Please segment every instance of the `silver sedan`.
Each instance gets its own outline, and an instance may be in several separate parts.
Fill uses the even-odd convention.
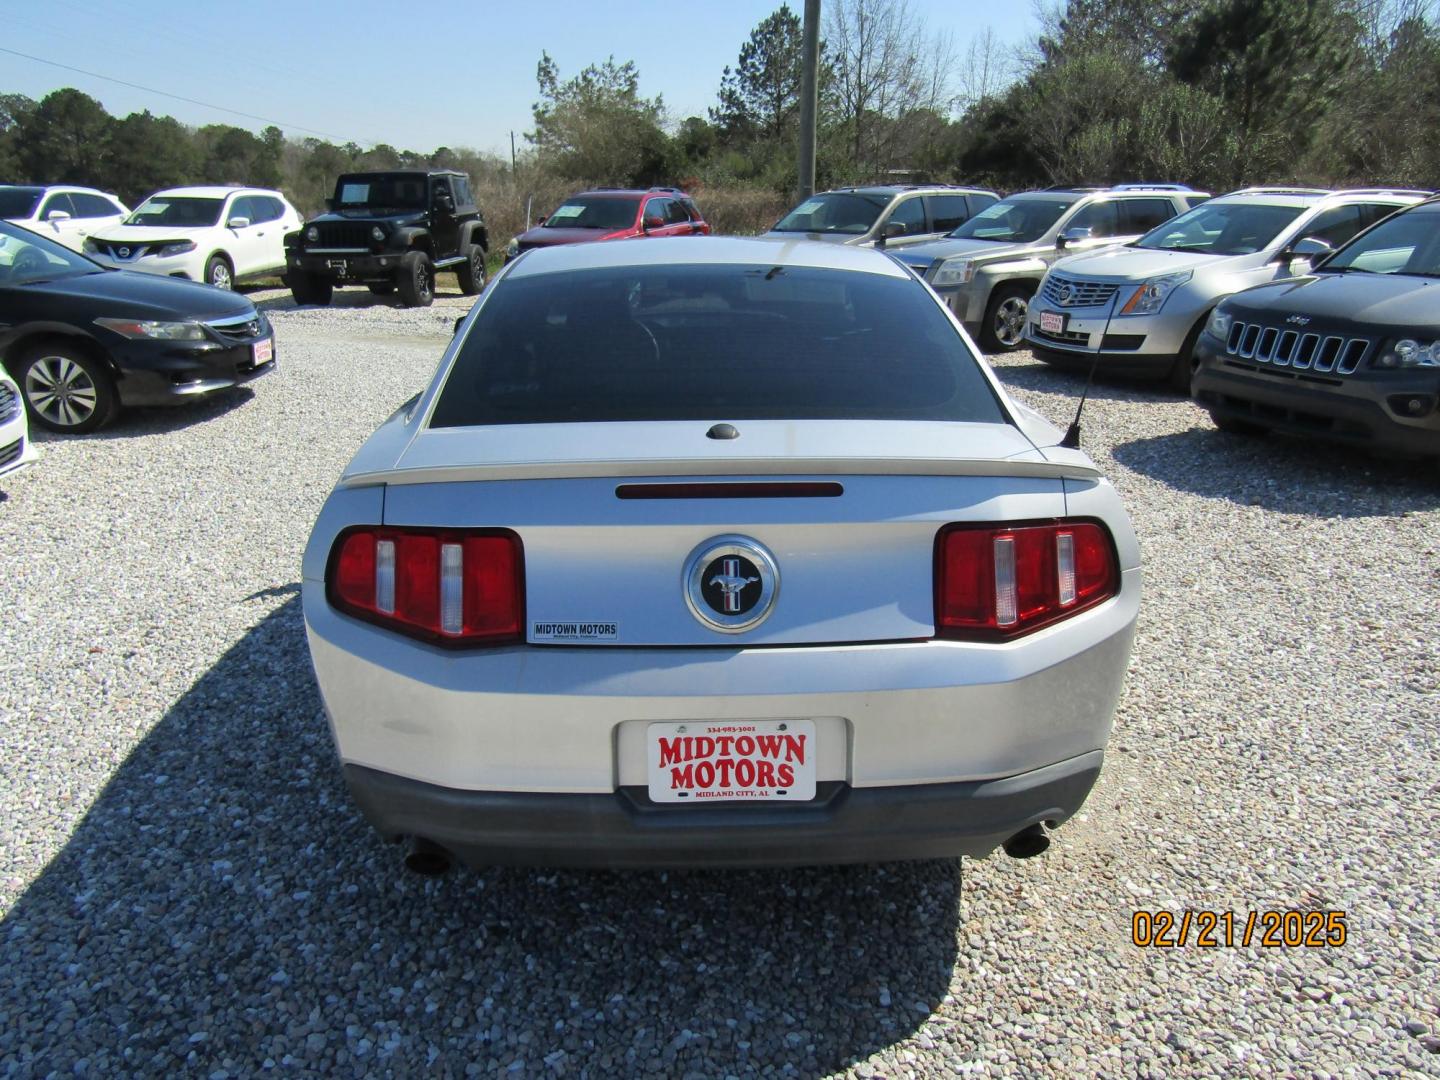
[[[462,862],[614,866],[798,864],[1044,851],[1047,831],[1077,812],[1097,777],[1131,648],[1141,589],[1137,543],[1115,490],[1046,420],[1009,399],[949,310],[917,276],[882,253],[819,243],[707,238],[652,244],[581,245],[529,252],[501,272],[459,328],[428,388],[384,423],[351,461],[319,516],[304,558],[303,603],[312,658],[346,780],[362,811],[384,837],[410,842],[409,866],[431,872]]]

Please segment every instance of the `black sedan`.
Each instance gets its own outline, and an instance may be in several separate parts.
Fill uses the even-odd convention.
[[[248,382],[274,369],[276,353],[272,326],[250,301],[233,293],[181,280],[108,269],[56,243],[20,227],[0,222],[0,360],[20,387],[32,421],[55,432],[78,433],[94,431],[113,419],[123,406],[180,403]]]

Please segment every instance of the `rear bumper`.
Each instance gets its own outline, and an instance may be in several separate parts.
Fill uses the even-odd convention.
[[[611,794],[559,794],[452,790],[353,764],[344,768],[346,782],[367,820],[387,839],[414,835],[436,843],[470,866],[491,864],[619,868],[769,866],[847,863],[986,855],[1017,832],[1040,821],[1058,825],[1079,810],[1099,775],[1104,755],[1098,750],[1038,769],[996,780],[858,789],[838,781],[821,785],[813,802],[781,806],[672,807],[650,803],[644,788],[623,788]]]

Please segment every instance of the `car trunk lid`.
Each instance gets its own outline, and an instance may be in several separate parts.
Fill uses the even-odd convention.
[[[1087,470],[1049,462],[1019,431],[1009,425],[736,421],[738,439],[706,438],[707,425],[684,422],[517,426],[425,431],[404,449],[392,470],[353,474],[347,482],[385,482],[385,524],[395,526],[512,529],[524,548],[527,641],[538,644],[620,646],[764,646],[911,640],[934,635],[933,561],[936,532],[948,522],[1046,519],[1064,515],[1063,477]],[[699,555],[726,541],[747,545],[775,563],[773,599],[764,618],[738,630],[717,628],[710,614],[723,603],[712,587],[709,601],[691,585]],[[705,585],[726,574],[727,564],[704,561]]]

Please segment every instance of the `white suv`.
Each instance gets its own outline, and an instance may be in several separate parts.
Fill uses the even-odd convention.
[[[81,250],[87,237],[98,229],[119,224],[130,211],[114,196],[91,188],[67,186],[0,185],[0,218],[45,236],[77,251]]]
[[[155,192],[121,224],[98,232],[88,239],[83,250],[102,265],[199,281],[227,290],[240,280],[284,272],[285,264],[284,235],[302,227],[300,215],[279,191],[233,187],[191,187]]]

